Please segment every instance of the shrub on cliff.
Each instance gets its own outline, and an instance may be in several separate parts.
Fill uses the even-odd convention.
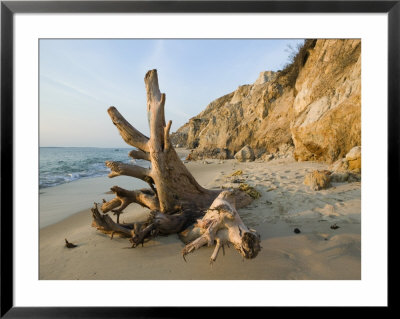
[[[300,71],[305,64],[309,56],[309,49],[314,48],[317,40],[315,39],[306,39],[304,43],[298,46],[289,56],[289,60],[283,70],[279,73],[278,77],[278,81],[285,86],[294,87],[297,77]]]

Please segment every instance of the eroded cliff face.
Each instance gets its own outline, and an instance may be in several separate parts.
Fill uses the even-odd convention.
[[[295,85],[296,95],[293,105],[294,121],[291,127],[292,136],[295,147],[294,157],[299,160],[318,160],[331,162],[346,155],[353,146],[361,145],[361,40],[318,40],[307,62],[299,74]]]
[[[263,71],[253,85],[241,85],[237,90],[210,103],[205,110],[192,119],[172,135],[173,143],[196,149],[197,153],[212,154],[211,150],[223,149],[232,156],[244,146],[248,145],[253,148],[258,158],[264,153],[292,152],[296,160],[314,160],[332,162],[342,157],[353,147],[361,144],[361,40],[316,40],[308,42],[297,62],[298,68],[293,79],[293,73]]]

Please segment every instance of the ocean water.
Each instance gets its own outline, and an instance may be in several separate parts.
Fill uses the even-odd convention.
[[[149,162],[141,160],[134,160],[127,155],[132,148],[105,148],[83,147],[40,147],[39,158],[39,188],[41,189],[75,181],[84,178],[103,176],[107,175],[111,170],[105,166],[105,160],[126,162],[145,167],[149,167]]]

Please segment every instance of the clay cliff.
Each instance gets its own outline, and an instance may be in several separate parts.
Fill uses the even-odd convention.
[[[247,144],[252,148],[256,157],[269,156],[273,154],[292,156],[297,160],[313,160],[331,162],[343,157],[355,146],[361,146],[361,40],[327,40],[306,40],[293,60],[284,70],[276,72],[268,71],[262,72],[254,84],[241,86],[235,91],[221,97],[210,103],[203,112],[192,118],[172,135],[172,141],[176,145],[195,149],[194,156],[230,158]]]

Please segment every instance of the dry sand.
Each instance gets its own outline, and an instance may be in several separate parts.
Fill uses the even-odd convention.
[[[187,263],[182,259],[181,251],[184,246],[177,236],[159,237],[132,250],[128,240],[123,238],[110,238],[91,227],[91,213],[89,208],[94,201],[100,202],[102,198],[110,199],[112,195],[106,193],[111,186],[116,185],[133,189],[144,185],[131,178],[118,177],[110,180],[106,177],[83,180],[42,190],[40,196],[40,279],[119,280],[158,280],[162,279],[179,280],[202,279],[253,279],[276,280],[310,279],[361,280],[361,186],[360,182],[335,184],[327,190],[313,191],[303,184],[305,175],[315,169],[325,169],[328,165],[314,162],[298,162],[288,159],[265,162],[238,163],[234,160],[213,160],[190,162],[187,166],[199,183],[208,188],[220,188],[236,185],[228,176],[237,170],[242,170],[243,174],[238,177],[257,189],[263,195],[247,207],[238,211],[246,225],[257,230],[261,237],[262,250],[254,260],[244,260],[234,248],[225,248],[225,255],[220,253],[216,262],[210,267],[209,260],[214,247],[204,247],[186,257]],[[122,221],[145,220],[148,211],[136,205],[130,205],[128,211],[120,217]],[[68,250],[64,245],[64,237],[79,246]],[[329,227],[334,224],[340,227],[334,230]],[[300,229],[301,233],[294,233],[295,228]]]

